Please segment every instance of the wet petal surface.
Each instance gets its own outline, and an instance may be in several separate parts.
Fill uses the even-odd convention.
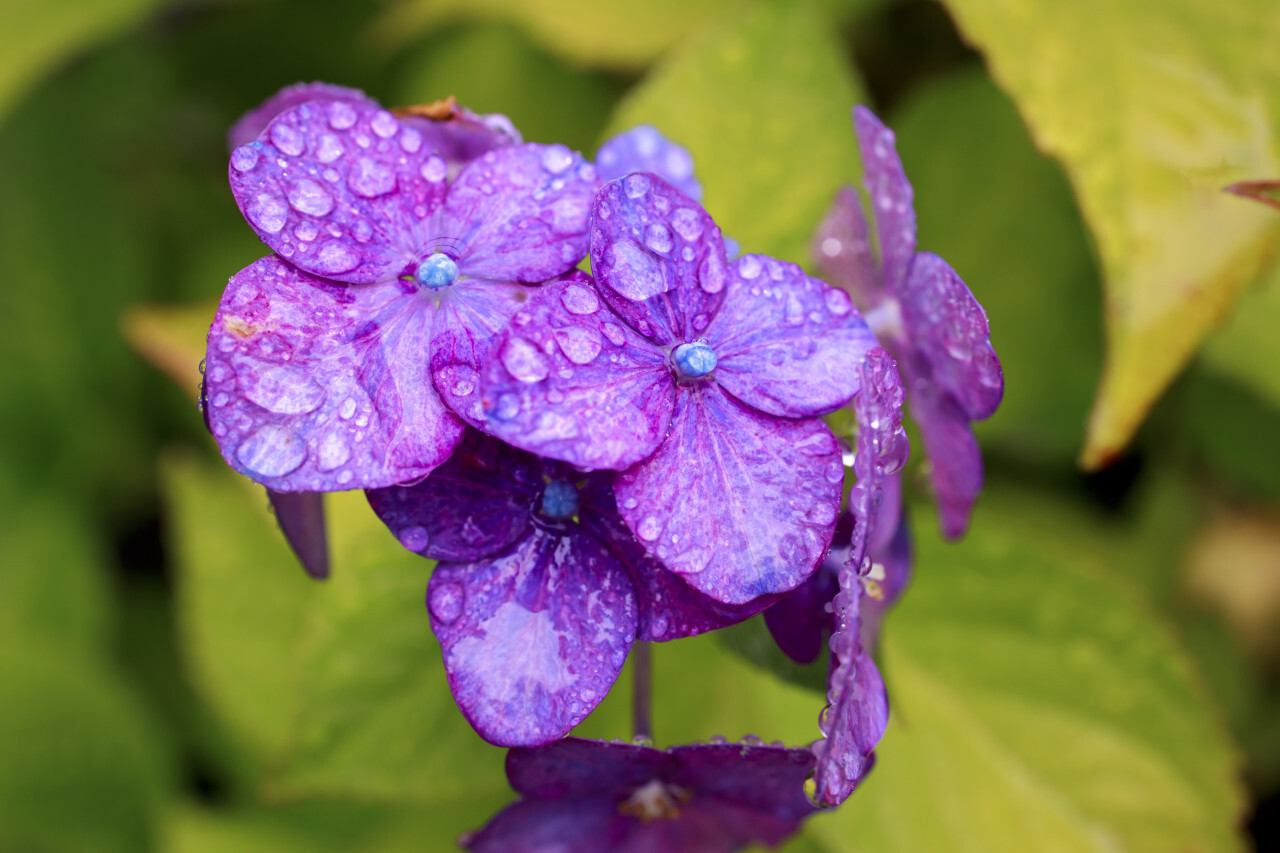
[[[931,380],[915,371],[908,370],[911,392],[910,404],[913,417],[919,428],[925,451],[931,464],[929,476],[938,508],[940,525],[944,535],[950,538],[960,538],[967,528],[971,511],[984,479],[981,452],[967,415],[950,395],[942,393]]]
[[[859,106],[854,108],[854,124],[863,162],[864,185],[869,197],[880,253],[880,261],[885,289],[891,294],[897,293],[904,281],[916,249],[916,219],[913,204],[913,191],[896,150],[894,134],[867,107]]]
[[[693,160],[687,149],[669,140],[651,125],[640,125],[611,137],[601,146],[596,156],[596,165],[602,180],[608,181],[623,177],[634,172],[646,172],[655,174],[683,192],[692,199],[701,202],[702,188],[695,175]]]
[[[853,186],[845,186],[839,190],[824,219],[820,223],[810,247],[820,278],[849,293],[856,305],[866,308],[877,304],[885,296],[884,285],[870,240],[860,195]]]
[[[749,409],[713,386],[703,385],[680,391],[667,438],[651,457],[618,475],[615,487],[620,513],[647,549],[696,590],[728,604],[743,604],[759,596],[791,590],[815,571],[831,540],[840,500],[843,469],[838,445],[827,426],[818,420],[795,421],[771,417]]]
[[[276,491],[327,491],[385,486],[420,478],[447,459],[462,433],[462,425],[436,395],[426,370],[431,310],[412,290],[406,293],[397,283],[351,288],[311,277],[273,255],[237,273],[225,291],[209,335],[205,377],[208,421],[225,459],[235,469]]]
[[[499,557],[475,563],[440,563],[429,582],[428,607],[433,630],[441,645],[450,685],[460,709],[480,735],[492,743],[505,746],[536,745],[559,738],[588,715],[603,698],[619,674],[636,632],[636,608],[629,577],[613,556],[596,540],[580,532],[564,534],[535,527],[530,535]]]
[[[809,417],[827,413],[847,403],[858,389],[858,365],[867,351],[878,344],[846,293],[807,275],[797,266],[760,255],[746,255],[731,264],[732,275],[725,303],[707,331],[708,342],[718,357],[716,376],[721,386],[752,407],[782,417]]]
[[[500,114],[478,114],[463,107],[455,107],[452,115],[445,119],[435,120],[416,115],[405,115],[400,110],[402,124],[421,134],[425,146],[433,149],[443,159],[450,178],[454,177],[462,166],[492,150],[523,143],[521,135],[507,116]]]
[[[272,250],[311,274],[349,283],[384,282],[406,274],[430,252],[424,223],[439,205],[444,195],[444,172],[432,169],[433,150],[422,144],[420,133],[403,127],[395,117],[373,104],[341,100],[309,102],[286,111],[275,117],[259,139],[232,152],[229,173],[233,196],[252,228]]]
[[[562,460],[583,469],[622,469],[651,454],[666,432],[674,404],[674,384],[663,353],[629,328],[607,308],[586,276],[573,276],[537,289],[524,307],[495,339],[481,376],[486,429],[505,441],[543,456]]]
[[[347,101],[355,105],[368,105],[376,108],[377,104],[360,90],[322,82],[296,83],[285,87],[258,106],[244,114],[228,132],[227,139],[229,151],[254,141],[278,114],[306,102],[317,100],[330,101]]]

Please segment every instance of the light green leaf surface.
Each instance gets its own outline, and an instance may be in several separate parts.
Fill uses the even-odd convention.
[[[1186,363],[1205,334],[1221,318],[1243,286],[1256,276],[1280,233],[1274,214],[1260,205],[1221,192],[1234,181],[1279,175],[1280,55],[1273,49],[1280,35],[1280,5],[1264,0],[1208,4],[1193,0],[1141,0],[1117,4],[1103,0],[1063,3],[1052,0],[947,0],[963,36],[984,52],[994,78],[1014,98],[1040,148],[1063,162],[1097,246],[1105,279],[1106,359],[1081,460],[1095,468],[1120,453],[1161,391]]]
[[[690,150],[705,191],[704,205],[726,234],[739,242],[744,252],[759,252],[808,265],[811,234],[842,183],[854,180],[858,173],[857,149],[851,126],[851,109],[863,96],[842,48],[823,19],[804,2],[752,6],[723,26],[683,45],[662,62],[623,101],[610,123],[610,133],[648,122]]]
[[[1202,362],[1212,370],[1246,385],[1274,406],[1280,407],[1280,327],[1280,263],[1273,263],[1269,270],[1241,296],[1224,325],[1208,337],[1202,355]],[[1274,219],[1280,225],[1280,212],[1275,212]]]

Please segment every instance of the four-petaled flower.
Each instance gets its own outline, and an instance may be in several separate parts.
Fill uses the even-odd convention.
[[[802,820],[815,810],[803,793],[805,779],[815,763],[808,751],[751,743],[710,743],[659,750],[644,746],[568,738],[540,748],[510,750],[506,763],[508,780],[522,798],[499,813],[483,829],[462,839],[463,846],[474,853],[542,853],[553,850],[565,853],[653,853],[728,853],[753,842],[775,845],[797,830]]]

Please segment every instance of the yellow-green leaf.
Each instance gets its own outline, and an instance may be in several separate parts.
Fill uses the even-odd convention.
[[[1280,333],[1280,263],[1275,263],[1256,284],[1242,295],[1225,325],[1208,336],[1202,355],[1203,362],[1213,369],[1246,384],[1273,404],[1280,406]],[[1276,222],[1280,224],[1280,214],[1273,214]]]

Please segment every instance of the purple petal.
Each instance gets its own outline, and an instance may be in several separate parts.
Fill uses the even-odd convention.
[[[729,289],[722,308],[706,332],[707,340],[717,356],[716,380],[728,391],[752,407],[783,417],[810,417],[828,413],[847,403],[858,390],[858,364],[877,341],[846,293],[807,275],[797,266],[760,255],[744,255],[731,268]]]
[[[906,329],[912,348],[928,362],[933,380],[941,390],[952,396],[971,420],[981,420],[993,414],[1001,401],[1004,385],[1001,366],[989,340],[990,331],[984,310],[964,283],[945,261],[931,253],[920,253],[915,258],[909,275],[900,292],[901,308]]]
[[[635,172],[646,172],[656,174],[694,200],[700,202],[702,198],[702,187],[695,177],[693,160],[687,149],[669,140],[651,125],[640,125],[611,137],[601,146],[596,155],[596,164],[601,178],[607,182]]]
[[[972,507],[983,484],[983,465],[980,448],[973,434],[969,418],[950,395],[943,394],[931,380],[910,371],[912,415],[918,426],[931,467],[929,474],[939,512],[939,523],[944,536],[954,539],[962,536],[967,528]]]
[[[431,231],[456,254],[460,273],[473,278],[538,283],[572,270],[586,255],[588,244],[588,222],[591,200],[599,183],[593,166],[562,145],[523,144],[490,151],[464,168],[448,191],[447,199]]]
[[[205,378],[210,427],[226,460],[233,468],[276,491],[326,491],[387,486],[420,478],[446,460],[462,434],[462,424],[443,405],[426,375],[430,306],[413,290],[404,293],[397,283],[350,288],[314,278],[273,256],[260,260],[234,276],[226,289],[209,334]]]
[[[801,820],[815,811],[804,792],[804,784],[815,763],[809,750],[750,744],[697,744],[671,748],[668,752],[680,760],[680,767],[671,781],[696,793],[690,807],[695,807],[708,800],[719,804],[721,818],[733,816],[732,822],[724,821],[725,825],[737,827],[741,838],[774,845],[797,829]]]
[[[316,492],[278,492],[267,488],[268,498],[282,532],[306,572],[314,579],[323,580],[329,578],[330,566],[327,542],[323,494]]]
[[[828,212],[815,233],[811,249],[820,277],[850,294],[855,304],[867,311],[885,298],[884,284],[870,244],[861,199],[856,188],[845,186],[839,190]]]
[[[808,664],[818,659],[824,643],[832,631],[832,615],[824,609],[834,596],[838,588],[836,571],[827,571],[825,566],[814,573],[811,577],[764,612],[765,623],[780,650],[797,663]]]
[[[484,428],[485,417],[481,402],[480,371],[490,351],[493,340],[532,293],[527,286],[513,283],[464,278],[448,288],[441,296],[433,327],[430,366],[437,393],[453,411],[473,426]]]
[[[501,553],[527,534],[531,510],[543,487],[542,466],[536,458],[470,430],[449,459],[425,479],[415,484],[370,490],[366,493],[373,510],[405,547],[430,559],[453,562],[476,561]]]
[[[461,847],[473,853],[569,853],[618,850],[617,843],[633,820],[618,813],[615,798],[597,795],[568,800],[530,800],[518,801],[504,808],[480,830],[457,840]]]
[[[708,383],[680,390],[668,436],[652,456],[617,476],[615,490],[622,516],[648,549],[696,590],[729,604],[742,604],[765,594],[787,592],[813,573],[831,540],[840,499],[843,470],[838,446],[829,429],[819,419],[797,421],[774,418],[749,409]]]
[[[570,737],[540,747],[512,749],[508,754],[505,765],[508,779],[513,789],[523,796],[540,799],[588,796],[596,794],[625,798],[635,787],[655,778],[667,778],[674,772],[677,761],[665,752],[653,748],[624,743],[599,741]]]
[[[481,374],[481,389],[487,429],[501,439],[541,456],[559,459],[583,469],[622,469],[651,454],[667,431],[676,393],[665,354],[631,330],[604,305],[590,280],[574,277],[538,288],[525,306],[495,339]]]
[[[453,114],[448,119],[435,120],[415,115],[401,115],[402,124],[421,133],[425,144],[433,149],[445,162],[451,178],[462,166],[492,150],[523,143],[521,134],[506,116],[501,114],[478,114],[462,107],[455,107]]]
[[[499,558],[470,564],[440,563],[432,576],[427,599],[432,627],[441,645],[451,688],[461,710],[482,737],[499,746],[539,745],[563,736],[591,712],[616,680],[636,633],[636,609],[630,581],[617,560],[592,537],[579,533],[562,535],[534,527],[526,538]]]
[[[359,90],[316,81],[311,83],[298,83],[285,87],[258,106],[244,114],[233,126],[227,134],[228,149],[232,150],[256,140],[273,118],[284,111],[310,101],[346,101],[354,105],[370,105],[376,109],[378,105]]]
[[[916,222],[913,204],[913,192],[896,151],[894,134],[867,108],[859,106],[854,108],[854,123],[863,161],[863,179],[870,201],[879,247],[884,286],[889,293],[896,293],[902,285],[916,249]]]
[[[445,164],[412,128],[404,128],[394,116],[371,102],[312,101],[279,114],[256,141],[234,150],[228,173],[236,202],[259,237],[274,251],[309,273],[349,283],[381,283],[412,272],[430,250],[425,223],[444,196]]]
[[[854,465],[856,479],[849,498],[850,509],[855,521],[847,563],[860,572],[865,570],[864,561],[869,550],[884,543],[891,534],[880,531],[880,524],[892,532],[899,518],[900,484],[894,477],[904,466],[909,454],[909,442],[902,424],[905,389],[895,362],[885,349],[877,347],[869,352],[859,368],[862,386],[854,403],[859,427]],[[886,489],[889,489],[889,506],[881,512],[885,504]]]
[[[637,173],[604,184],[594,201],[591,232],[591,263],[601,294],[632,328],[659,344],[700,338],[721,304],[728,281],[726,256],[719,228],[694,200],[653,174]]]

